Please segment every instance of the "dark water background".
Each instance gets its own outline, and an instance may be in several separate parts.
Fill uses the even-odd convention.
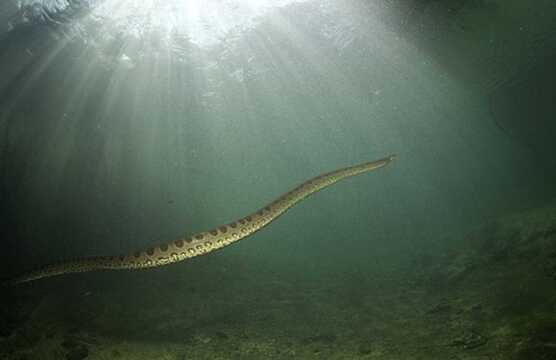
[[[139,18],[140,35],[126,33],[124,25],[86,16],[90,9],[33,23],[22,23],[16,12],[9,18],[14,29],[3,33],[0,43],[2,206],[4,254],[19,267],[68,257],[102,253],[119,253],[214,226],[250,212],[297,183],[323,171],[396,153],[400,159],[385,171],[349,181],[304,203],[269,229],[231,251],[278,262],[277,267],[296,261],[319,264],[363,262],[387,256],[393,261],[408,252],[467,232],[488,218],[552,199],[555,193],[554,108],[555,5],[549,0],[530,8],[519,1],[501,4],[493,1],[413,1],[381,2],[336,1],[297,3],[268,11],[249,29],[233,29],[214,43],[197,45],[183,33],[166,34],[147,19]]]
[[[125,2],[102,14],[94,12],[104,1],[59,3],[56,9],[17,7],[15,1],[0,4],[0,234],[2,241],[2,275],[6,276],[47,263],[75,257],[125,253],[216,226],[246,215],[297,184],[319,173],[396,153],[400,157],[388,168],[345,181],[312,197],[251,238],[211,255],[155,271],[170,276],[181,272],[194,277],[198,265],[207,283],[212,282],[208,269],[241,263],[244,268],[229,271],[239,278],[264,269],[305,282],[334,273],[371,272],[409,262],[417,254],[449,245],[493,218],[552,202],[556,195],[556,124],[555,119],[556,3],[550,0],[534,1],[454,0],[381,1],[333,0],[284,3],[253,14],[229,2],[208,2],[207,9],[218,8],[224,15],[197,19],[200,27],[171,27],[164,18],[173,11],[153,1],[151,11]],[[115,283],[145,274],[115,274],[103,275]]]

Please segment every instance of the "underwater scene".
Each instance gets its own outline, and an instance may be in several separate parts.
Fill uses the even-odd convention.
[[[556,360],[556,0],[489,0],[3,0],[0,7],[0,359],[5,360],[257,360],[320,359],[345,360]]]

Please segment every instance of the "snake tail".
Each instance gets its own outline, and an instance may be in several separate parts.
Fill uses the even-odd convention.
[[[115,256],[103,256],[89,257],[47,265],[41,268],[28,272],[4,282],[4,284],[13,285],[64,274],[102,270],[142,269],[162,266],[183,261],[193,257],[207,254],[213,251],[230,245],[249,236],[268,225],[289,209],[313,193],[330,186],[343,179],[378,169],[385,166],[395,159],[395,154],[382,159],[336,170],[322,174],[304,182],[260,209],[236,221],[216,227],[211,230],[201,232],[150,248],[125,255]]]

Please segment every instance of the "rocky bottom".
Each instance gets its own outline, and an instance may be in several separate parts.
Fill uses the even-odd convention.
[[[406,264],[367,272],[355,267],[342,271],[320,272],[315,277],[293,268],[287,273],[243,263],[225,263],[214,258],[197,262],[195,276],[184,274],[180,267],[137,273],[119,273],[83,274],[34,283],[6,291],[3,295],[0,313],[0,358],[9,360],[60,359],[77,360],[134,359],[368,359],[541,360],[556,359],[556,207],[533,210],[490,222],[452,247],[414,253]]]

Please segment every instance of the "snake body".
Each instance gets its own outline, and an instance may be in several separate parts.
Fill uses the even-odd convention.
[[[126,255],[116,256],[104,256],[90,257],[48,265],[21,275],[6,282],[8,284],[14,285],[39,279],[63,274],[101,270],[142,269],[162,266],[182,261],[197,256],[204,255],[218,249],[225,247],[245,238],[268,225],[293,206],[308,196],[343,179],[380,168],[388,164],[395,158],[395,154],[379,160],[340,169],[317,176],[299,185],[259,210],[234,222],[220,226],[208,231],[203,231],[188,237],[180,238],[171,242]]]

